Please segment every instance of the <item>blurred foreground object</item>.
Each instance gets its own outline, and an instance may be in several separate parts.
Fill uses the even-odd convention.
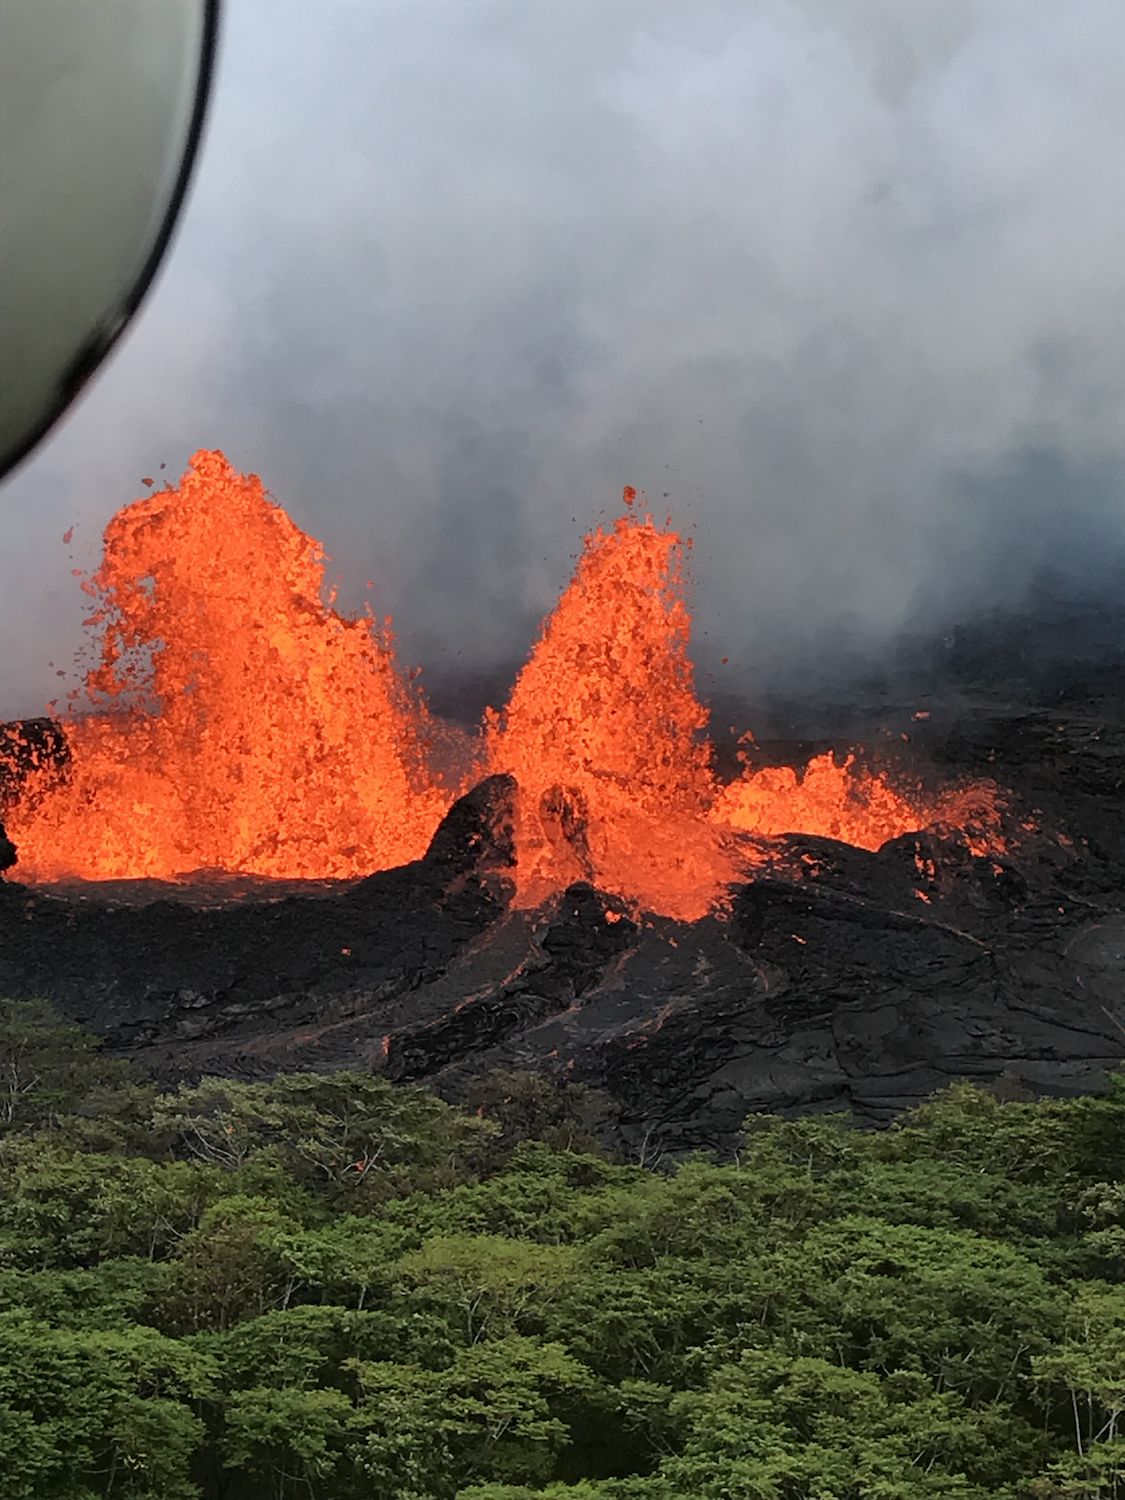
[[[138,307],[163,258],[184,199],[200,136],[214,60],[219,0],[0,0],[0,479],[22,460],[50,430],[105,357]]]

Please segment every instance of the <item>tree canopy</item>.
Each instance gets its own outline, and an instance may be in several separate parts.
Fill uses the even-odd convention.
[[[163,1094],[102,1054],[91,1037],[39,1006],[0,1003],[0,1487],[6,1500],[788,1500],[1082,1500],[1125,1494],[1125,1075],[1102,1096],[1032,1103],[960,1082],[884,1131],[859,1130],[846,1117],[751,1118],[735,1160],[663,1162],[657,1172],[616,1158],[598,1145],[599,1099],[588,1091],[510,1072],[480,1081],[463,1109],[363,1073],[295,1074],[255,1083],[210,1079]]]

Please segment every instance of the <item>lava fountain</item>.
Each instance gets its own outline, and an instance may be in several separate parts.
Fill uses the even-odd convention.
[[[491,768],[513,772],[521,791],[517,822],[518,884],[521,898],[532,903],[568,880],[586,878],[649,909],[691,920],[706,913],[724,884],[737,878],[737,863],[707,815],[717,792],[705,730],[708,714],[696,696],[688,650],[691,621],[682,586],[683,543],[676,533],[633,514],[634,491],[625,490],[626,513],[609,529],[588,535],[574,578],[545,625],[502,715],[491,715],[487,727]]]
[[[3,819],[19,852],[16,879],[177,877],[205,868],[291,878],[349,877],[420,857],[449,799],[426,769],[424,707],[396,668],[388,622],[344,617],[323,601],[325,553],[266,494],[258,477],[238,475],[218,452],[196,453],[181,483],[118,510],[106,530],[103,562],[84,586],[95,603],[87,624],[97,635],[100,655],[85,684],[98,712],[73,715],[67,725],[73,763],[67,784],[18,802]]]
[[[267,497],[259,478],[237,474],[219,452],[199,452],[179,484],[120,509],[106,529],[103,562],[86,583],[97,659],[85,682],[94,712],[72,712],[65,728],[72,758],[65,777],[31,777],[3,820],[19,852],[16,880],[181,878],[206,869],[292,879],[348,878],[405,863],[421,855],[455,792],[435,769],[440,732],[415,686],[396,664],[389,620],[342,615],[324,595],[324,551]],[[875,849],[892,837],[929,827],[955,827],[977,853],[997,847],[1000,827],[991,790],[977,785],[927,796],[829,754],[802,769],[750,770],[724,789],[717,781],[689,653],[691,620],[683,580],[685,544],[674,530],[636,512],[634,491],[626,490],[624,515],[588,536],[573,579],[549,617],[503,711],[488,712],[473,762],[516,777],[517,901],[530,905],[581,878],[650,911],[692,921],[713,909],[754,860],[753,841],[804,831]]]
[[[710,818],[721,826],[772,838],[791,832],[814,834],[875,851],[889,840],[926,829],[957,837],[976,855],[1000,852],[1004,846],[995,787],[978,781],[929,793],[919,785],[893,784],[886,776],[866,770],[851,753],[840,762],[829,752],[814,757],[799,771],[789,766],[748,770],[722,790],[711,807]]]

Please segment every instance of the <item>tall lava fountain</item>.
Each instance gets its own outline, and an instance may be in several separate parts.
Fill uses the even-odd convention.
[[[120,509],[106,529],[103,564],[84,586],[96,604],[87,624],[99,636],[99,659],[86,680],[97,714],[73,715],[67,727],[74,762],[67,782],[42,796],[23,798],[4,818],[20,855],[16,877],[37,882],[68,875],[85,878],[176,877],[205,867],[290,878],[347,877],[400,864],[421,855],[448,800],[425,766],[425,710],[396,668],[388,623],[346,618],[323,601],[324,553],[266,494],[258,477],[237,475],[220,453],[199,452],[179,485]]]

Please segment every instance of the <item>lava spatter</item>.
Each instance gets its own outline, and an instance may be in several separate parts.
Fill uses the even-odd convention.
[[[749,771],[723,789],[710,811],[714,822],[769,838],[796,831],[834,839],[874,851],[890,839],[925,826],[931,814],[916,800],[891,786],[885,778],[860,767],[852,755],[839,764],[830,752],[814,757],[799,771],[789,767],[769,767]]]

